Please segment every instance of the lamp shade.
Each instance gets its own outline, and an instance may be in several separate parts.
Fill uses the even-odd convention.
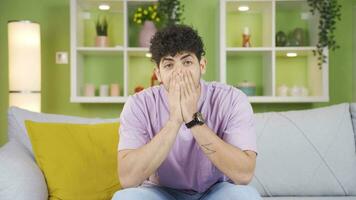
[[[40,103],[41,99],[40,95],[41,87],[41,55],[40,32],[40,24],[29,21],[8,21],[8,50],[9,60],[8,58],[9,66],[9,90],[10,94],[9,100],[10,106],[16,106],[35,111],[40,111]]]

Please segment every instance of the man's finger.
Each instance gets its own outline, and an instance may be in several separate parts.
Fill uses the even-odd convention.
[[[188,94],[186,90],[186,85],[184,83],[183,76],[181,75],[179,75],[180,83],[181,93],[183,96],[183,98],[185,98],[189,95]]]
[[[192,91],[195,92],[197,91],[197,89],[193,80],[193,76],[191,72],[189,70],[188,72],[188,79],[190,84],[192,88]]]
[[[185,78],[187,86],[189,90],[189,92],[191,95],[194,91],[195,93],[195,88],[193,83],[191,82],[190,75],[190,71],[186,71],[185,74]]]

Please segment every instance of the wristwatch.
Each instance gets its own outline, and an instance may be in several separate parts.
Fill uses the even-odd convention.
[[[198,112],[197,112],[193,115],[193,120],[187,123],[186,122],[186,127],[189,128],[191,128],[195,126],[196,125],[202,125],[206,122],[205,121],[202,115],[202,113]]]

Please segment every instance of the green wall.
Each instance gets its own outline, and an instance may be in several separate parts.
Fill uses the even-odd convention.
[[[8,100],[7,25],[7,20],[22,19],[26,19],[39,22],[41,26],[42,54],[42,112],[92,117],[118,117],[124,104],[78,104],[69,102],[70,92],[70,65],[57,65],[54,60],[56,51],[70,51],[69,8],[69,0],[0,0],[0,48],[0,145],[7,141],[7,114]],[[356,5],[356,0],[340,0],[342,6],[342,21],[338,23],[336,34],[337,40],[341,47],[338,51],[330,53],[330,74],[329,78],[330,90],[330,102],[326,103],[288,104],[253,104],[255,112],[275,111],[297,109],[304,109],[323,106],[333,104],[352,101],[352,43],[350,42],[352,38],[352,4]],[[189,25],[193,25],[199,32],[205,42],[208,62],[208,70],[204,78],[209,81],[214,80],[217,71],[219,51],[219,42],[218,38],[219,30],[218,18],[219,14],[219,0],[183,0],[185,7],[185,23]]]

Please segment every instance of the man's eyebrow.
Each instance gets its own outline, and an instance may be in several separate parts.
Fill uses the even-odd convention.
[[[174,61],[174,59],[173,58],[165,57],[162,59],[162,62],[167,60],[168,61]]]
[[[191,54],[187,54],[183,56],[179,59],[182,60],[190,56],[193,56]]]

